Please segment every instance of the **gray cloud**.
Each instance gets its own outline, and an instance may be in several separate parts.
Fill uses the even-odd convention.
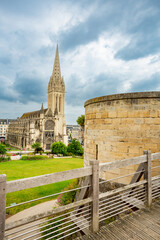
[[[70,77],[68,86],[73,86],[72,88],[68,87],[66,97],[66,102],[70,105],[76,106],[81,105],[87,100],[91,98],[92,98],[105,95],[114,94],[119,92],[122,84],[123,84],[123,81],[122,80],[110,75],[102,73],[102,74],[97,75],[94,79],[88,79],[88,81],[87,82],[83,84],[78,77],[79,76],[73,75]],[[116,85],[115,83],[116,81]]]
[[[143,20],[138,26],[134,26],[129,33],[131,33],[132,37],[128,45],[118,51],[115,56],[116,58],[120,58],[127,61],[140,58],[145,57],[151,54],[156,54],[154,53],[160,52],[160,43],[159,45],[160,37],[160,27],[159,29],[160,21],[160,9],[158,9],[157,14],[156,12],[154,16],[146,16]]]
[[[156,1],[138,1],[136,5],[134,0],[127,1],[127,2],[123,0],[119,1],[111,0],[113,1],[107,0],[109,1],[97,1],[97,7],[89,17],[86,21],[80,23],[67,31],[63,32],[59,36],[63,51],[67,51],[75,48],[81,45],[87,44],[92,41],[96,41],[100,36],[104,32],[120,32],[127,36],[131,39],[129,43],[115,54],[115,58],[120,58],[127,61],[140,58],[156,53],[160,51],[160,46],[159,42],[160,36],[160,2],[155,0]]]
[[[120,93],[125,91],[124,90],[123,86],[125,82],[125,81],[119,77],[119,78],[114,76],[102,73],[102,74],[97,75],[92,81],[91,79],[86,82],[88,83],[81,83],[80,79],[75,75],[70,76],[69,86],[73,86],[74,87],[70,88],[67,89],[66,100],[67,103],[73,106],[78,106],[83,104],[86,100],[97,97],[102,96]],[[160,73],[154,73],[150,78],[146,79],[141,79],[138,81],[131,83],[130,93],[131,92],[135,92],[152,91],[160,90]]]
[[[10,56],[0,56],[0,63],[5,64],[3,65],[7,65],[11,63],[11,59]]]
[[[2,76],[0,76],[0,100],[11,101],[15,101],[15,97],[13,89],[13,86],[11,82],[6,78]]]
[[[144,78],[139,78],[143,75],[139,72],[145,67],[148,68],[148,75],[157,71],[160,52],[160,0],[118,0],[95,0],[91,2],[90,0],[75,1],[41,0],[28,1],[14,0],[0,0],[0,50],[1,54],[0,59],[0,67],[1,71],[0,84],[0,98],[8,103],[10,101],[27,106],[31,100],[35,105],[47,99],[47,86],[48,80],[43,79],[42,75],[49,78],[54,60],[54,51],[57,39],[59,42],[60,55],[62,62],[62,70],[65,78],[67,82],[66,87],[66,101],[68,105],[72,105],[71,109],[81,106],[88,99],[104,95],[122,92],[128,78],[131,85],[130,91],[147,91],[159,89],[159,85],[160,73],[155,73],[149,78],[145,78],[146,72],[144,74]],[[103,61],[104,57],[90,56],[86,57],[85,51],[90,54],[87,44],[93,42],[92,46],[97,52],[100,36],[105,41],[103,36],[111,36],[114,42],[109,46],[109,37],[104,44],[112,51],[106,51],[111,56],[106,56],[111,62],[107,71],[113,74],[105,73],[106,69]],[[128,61],[137,59],[148,56],[152,56],[151,62],[144,61],[139,67],[135,60],[132,65]],[[58,17],[62,12],[67,25],[59,24],[55,16],[51,14],[55,10]],[[81,19],[70,11],[71,6],[75,7],[77,15],[82,13]],[[117,39],[114,46],[115,36],[122,36],[119,46]],[[125,47],[121,41],[126,38],[128,42]],[[116,59],[121,59],[125,61],[126,66],[122,69],[123,62]],[[81,68],[81,62],[87,61],[85,66]],[[83,18],[84,12],[85,8],[87,15]],[[101,41],[100,46],[101,52],[103,43]],[[95,69],[92,67],[99,61]],[[55,28],[52,31],[52,21]],[[104,73],[101,66],[101,62],[104,67]],[[131,81],[135,75],[135,82]],[[134,68],[138,67],[136,74]],[[84,52],[81,54],[80,49]],[[70,23],[65,19],[69,19]],[[70,76],[68,80],[66,76]]]
[[[148,91],[153,91],[160,90],[160,73],[158,72],[154,74],[150,77],[146,79],[142,79],[134,83],[132,83],[131,89],[133,92]]]
[[[16,77],[13,85],[13,89],[18,92],[18,100],[23,103],[26,103],[30,101],[36,102],[40,102],[45,101],[46,94],[46,90],[45,81],[35,73],[26,74],[26,73],[21,72],[16,74]]]

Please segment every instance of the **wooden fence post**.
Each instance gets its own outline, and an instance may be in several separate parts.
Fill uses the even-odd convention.
[[[92,208],[92,231],[94,232],[98,232],[99,230],[99,161],[97,160],[92,160],[94,161],[90,161],[90,165],[92,165],[92,195],[93,199]]]
[[[147,163],[144,164],[145,168],[144,166],[145,173],[144,171],[144,177],[147,181],[146,191],[147,193],[147,204],[149,208],[151,207],[152,203],[152,175],[151,162],[152,164],[151,155],[151,151],[149,150],[145,151],[144,152],[145,156],[146,154],[147,159]]]
[[[5,229],[5,223],[6,207],[6,176],[7,175],[4,174],[0,175],[0,239],[2,240],[4,239]]]
[[[98,160],[98,144],[96,144],[96,160]]]

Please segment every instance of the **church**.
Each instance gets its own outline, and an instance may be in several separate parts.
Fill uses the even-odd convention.
[[[49,150],[53,142],[60,141],[67,145],[68,143],[68,137],[66,133],[66,126],[64,109],[65,101],[65,85],[63,77],[61,77],[60,63],[59,59],[58,44],[57,45],[53,71],[49,81],[48,88],[48,108],[44,109],[43,105],[42,103],[41,109],[37,111],[24,113],[21,117],[14,121],[10,123],[8,128],[7,141],[9,145],[22,149],[29,149],[33,143],[37,142],[41,142],[41,147],[45,150]]]

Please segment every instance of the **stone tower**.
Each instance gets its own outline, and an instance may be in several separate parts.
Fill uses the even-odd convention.
[[[48,109],[51,109],[52,112],[55,117],[55,122],[57,122],[57,124],[55,124],[55,133],[58,133],[60,137],[62,137],[65,144],[69,143],[68,142],[66,134],[66,130],[65,115],[64,111],[65,99],[65,85],[63,77],[61,75],[60,65],[58,47],[58,43],[57,45],[55,59],[52,73],[48,86]]]
[[[48,86],[48,108],[50,108],[51,109],[53,114],[56,115],[60,115],[58,116],[64,117],[64,108],[65,90],[65,86],[63,77],[61,77],[60,63],[59,60],[58,43],[57,45],[55,58],[53,70]]]

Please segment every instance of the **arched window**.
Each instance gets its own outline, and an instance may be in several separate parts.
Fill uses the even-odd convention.
[[[59,98],[59,112],[61,112],[61,95]]]
[[[45,124],[45,130],[54,130],[54,122],[51,120],[47,120]]]
[[[56,96],[56,109],[58,106],[57,107],[58,102],[58,96]]]

